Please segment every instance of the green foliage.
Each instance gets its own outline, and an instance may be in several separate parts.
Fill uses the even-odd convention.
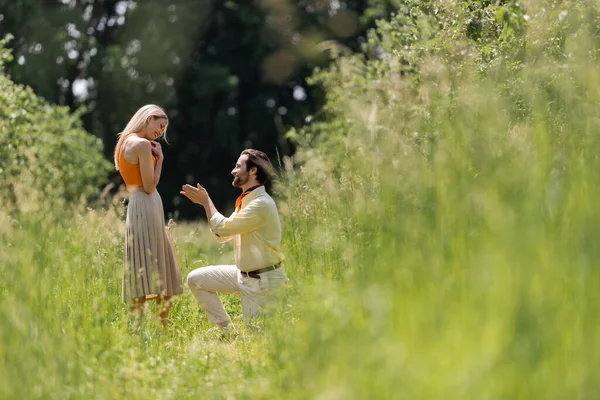
[[[330,41],[353,49],[358,47],[358,37],[373,25],[375,16],[361,18],[368,1],[348,0],[342,2],[275,0],[264,1],[162,0],[129,1],[107,0],[65,1],[19,0],[0,0],[0,36],[10,32],[17,38],[11,43],[16,61],[7,67],[14,81],[27,85],[50,102],[68,106],[73,111],[83,105],[86,111],[81,115],[84,129],[103,140],[105,158],[110,159],[117,137],[135,111],[145,103],[162,105],[169,116],[169,145],[165,147],[165,166],[158,189],[162,195],[166,213],[188,218],[197,218],[196,209],[188,202],[181,202],[178,194],[181,184],[200,182],[211,190],[215,204],[228,206],[236,191],[228,185],[231,167],[244,148],[255,146],[274,158],[276,151],[286,154],[293,154],[293,147],[283,135],[290,126],[301,127],[306,116],[322,104],[322,94],[320,88],[307,88],[305,79],[316,65],[326,65],[331,61],[321,48]],[[110,178],[116,187],[123,182],[115,171]],[[87,88],[78,92],[72,89]]]
[[[362,55],[340,55],[334,66],[313,76],[328,90],[325,111],[309,119],[307,128],[289,132],[300,148],[294,158],[283,157],[284,175],[276,186],[278,206],[283,219],[286,269],[291,279],[288,294],[257,334],[242,329],[240,308],[234,297],[223,296],[240,332],[236,341],[221,343],[188,291],[176,300],[170,332],[161,336],[155,316],[139,327],[128,320],[126,307],[119,302],[124,218],[111,212],[82,211],[66,227],[26,214],[19,221],[0,214],[0,246],[11,249],[0,254],[0,360],[0,398],[208,398],[365,399],[536,399],[593,398],[600,390],[598,309],[600,212],[598,207],[600,172],[600,132],[599,14],[595,2],[515,3],[435,0],[409,3],[370,35]],[[231,248],[215,245],[205,226],[170,226],[184,275],[198,266],[231,261]]]
[[[80,119],[81,112],[72,114],[67,107],[53,106],[34,94],[30,88],[15,84],[3,72],[0,76],[0,195],[5,205],[19,208],[21,196],[36,192],[44,195],[43,203],[56,204],[64,201],[68,203],[97,198],[100,186],[104,183],[111,166],[102,156],[102,142],[83,130]],[[10,60],[10,53],[4,47],[8,38],[0,43],[0,60]],[[31,186],[35,187],[35,191],[29,190]]]
[[[594,338],[598,335],[594,288],[600,280],[594,261],[600,254],[592,243],[599,234],[600,215],[594,204],[600,192],[596,187],[600,177],[597,105],[600,101],[600,77],[597,65],[599,14],[594,2],[555,2],[551,4],[442,1],[421,5],[405,2],[406,7],[371,33],[364,54],[341,57],[332,68],[316,73],[314,81],[323,83],[327,94],[326,114],[317,117],[303,130],[289,134],[300,146],[295,158],[287,160],[286,182],[279,186],[290,256],[302,282],[308,282],[299,297],[294,335],[274,335],[275,346],[271,356],[282,372],[285,392],[345,398],[582,398],[598,391],[596,365],[600,357]]]

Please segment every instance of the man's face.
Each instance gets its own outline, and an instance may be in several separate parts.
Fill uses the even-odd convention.
[[[249,180],[249,173],[247,170],[246,162],[248,157],[247,155],[243,155],[238,158],[235,168],[230,172],[234,177],[232,184],[232,186],[239,188],[246,184]]]

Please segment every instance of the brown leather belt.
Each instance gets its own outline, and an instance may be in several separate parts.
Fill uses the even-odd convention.
[[[267,267],[266,267],[252,271],[247,272],[243,271],[240,271],[242,275],[242,276],[255,278],[256,279],[261,279],[259,274],[265,272],[271,271],[277,269],[281,267],[281,262],[278,263]]]

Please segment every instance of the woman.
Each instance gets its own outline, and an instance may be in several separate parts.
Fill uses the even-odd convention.
[[[181,294],[183,289],[180,269],[170,240],[165,229],[163,205],[156,188],[160,178],[163,161],[162,145],[154,141],[165,134],[168,123],[168,119],[163,109],[152,104],[141,107],[133,116],[119,137],[114,154],[115,167],[120,173],[130,194],[126,220],[125,266],[122,291],[123,302],[131,302],[131,311],[142,316],[146,300],[156,299],[158,305],[162,305],[160,312],[161,324],[166,328],[173,295]]]

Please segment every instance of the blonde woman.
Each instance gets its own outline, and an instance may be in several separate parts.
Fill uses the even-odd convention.
[[[165,229],[162,199],[156,190],[162,170],[163,156],[161,145],[154,140],[165,136],[168,119],[163,109],[158,106],[150,104],[142,107],[133,116],[119,137],[114,154],[115,167],[120,173],[130,194],[126,220],[125,264],[122,291],[123,301],[131,304],[131,311],[142,316],[146,300],[155,299],[160,309],[161,324],[166,328],[173,295],[182,294],[182,282],[181,273],[172,244]]]

